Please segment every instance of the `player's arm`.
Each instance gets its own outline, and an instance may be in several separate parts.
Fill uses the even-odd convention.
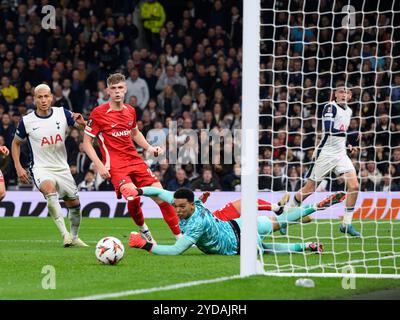
[[[84,131],[83,148],[85,152],[92,161],[96,167],[98,172],[103,179],[108,179],[111,177],[109,172],[98,156],[93,146],[93,140],[101,130],[99,124],[94,120],[93,111],[89,119],[86,124],[85,130]]]
[[[82,115],[83,114],[77,113],[72,113],[73,118],[75,122],[75,124],[74,126],[80,130],[83,130],[85,127],[87,122],[84,119]]]
[[[21,144],[25,142],[27,134],[26,133],[25,126],[23,120],[21,120],[19,124],[13,139],[11,148],[13,161],[14,161],[14,165],[17,173],[17,175],[21,182],[28,184],[29,182],[29,176],[27,172],[22,166],[20,160],[20,148]]]
[[[359,147],[359,142],[360,136],[359,132],[355,131],[352,131],[347,133],[347,146],[351,155],[355,153],[357,150],[358,145]]]
[[[323,120],[324,128],[326,133],[329,133],[334,136],[340,136],[345,137],[346,133],[335,128],[334,127],[334,120],[336,116],[337,111],[335,106],[331,104],[327,104],[324,108],[323,113]]]
[[[152,147],[147,141],[143,135],[137,127],[136,127],[132,129],[132,137],[135,143],[137,144],[144,149],[144,150],[157,157],[158,156],[162,153],[162,149],[159,147]]]
[[[161,255],[180,255],[191,247],[194,243],[192,239],[188,236],[184,235],[178,239],[174,245],[155,245],[147,241],[141,237],[139,233],[131,233],[129,242],[129,246],[146,250],[154,254]]]
[[[67,123],[70,126],[72,126],[77,128],[81,130],[85,128],[86,124],[86,122],[83,117],[80,113],[74,113],[67,109],[63,108],[65,117],[66,117]]]
[[[142,105],[143,109],[142,107],[143,110],[147,105],[150,98],[149,90],[147,85],[145,81],[144,81],[142,89],[143,93],[142,91],[143,98]]]
[[[108,179],[111,177],[109,172],[98,156],[93,146],[93,137],[86,133],[86,130],[85,132],[83,142],[83,148],[88,157],[90,158],[96,167],[98,172],[103,179]]]

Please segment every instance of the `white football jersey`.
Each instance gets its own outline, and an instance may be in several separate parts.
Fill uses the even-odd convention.
[[[53,170],[59,170],[70,169],[67,160],[67,154],[65,144],[65,139],[68,126],[74,126],[75,122],[72,116],[72,112],[60,107],[52,107],[50,115],[43,117],[38,115],[34,112],[29,113],[22,118],[16,131],[16,137],[23,141],[27,139],[29,146],[31,163],[29,168],[34,169],[43,168]]]
[[[352,109],[347,106],[343,107],[339,105],[335,101],[328,104],[324,107],[323,114],[323,131],[324,135],[317,149],[316,158],[321,154],[334,156],[341,155],[346,155],[346,149],[347,131],[350,124],[351,119],[352,115]],[[324,121],[333,121],[333,128],[341,132],[331,133],[325,131]]]

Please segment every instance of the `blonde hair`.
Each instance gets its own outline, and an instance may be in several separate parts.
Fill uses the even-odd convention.
[[[37,95],[38,91],[42,89],[48,90],[51,94],[51,90],[50,87],[46,84],[41,84],[37,86],[36,86],[34,90],[34,95]]]
[[[116,84],[120,82],[125,82],[126,80],[125,76],[121,73],[113,73],[115,74],[111,74],[107,79],[107,85],[108,87],[112,85]]]

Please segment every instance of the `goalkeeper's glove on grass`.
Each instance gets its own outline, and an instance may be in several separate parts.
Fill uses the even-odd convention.
[[[129,240],[129,246],[132,247],[137,248],[144,249],[150,252],[151,252],[153,245],[152,243],[142,238],[140,234],[136,232],[131,232]]]

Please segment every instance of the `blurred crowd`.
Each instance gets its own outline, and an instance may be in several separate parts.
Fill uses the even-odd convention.
[[[138,127],[152,144],[156,140],[151,135],[152,129],[169,130],[171,122],[175,122],[182,141],[178,142],[178,147],[184,146],[191,138],[183,134],[189,128],[199,133],[204,129],[218,131],[240,129],[242,108],[241,98],[242,82],[242,1],[214,0],[163,1],[159,0],[90,0],[36,1],[0,0],[0,144],[10,148],[15,130],[22,116],[34,109],[32,88],[43,82],[48,83],[54,94],[54,105],[82,113],[86,119],[93,108],[108,101],[106,78],[112,72],[123,72],[127,78],[126,102],[135,107],[138,117]],[[312,155],[321,135],[320,119],[323,106],[331,100],[332,89],[339,81],[353,87],[351,131],[360,131],[360,150],[352,159],[358,171],[363,191],[400,191],[400,117],[399,28],[392,28],[399,17],[379,2],[381,8],[361,6],[361,1],[351,1],[357,11],[364,10],[356,15],[355,28],[347,29],[340,26],[344,16],[337,14],[348,1],[262,0],[261,26],[260,121],[260,165],[259,190],[299,190],[312,161]],[[230,164],[220,164],[209,158],[211,164],[200,164],[200,154],[181,165],[170,164],[168,160],[149,164],[166,189],[173,190],[183,186],[205,191],[240,191],[240,160],[233,157]],[[109,181],[103,181],[82,148],[82,132],[72,128],[65,142],[71,171],[81,191],[113,190]],[[11,157],[4,157],[1,166],[8,189],[33,188],[19,184]],[[56,14],[55,29],[42,28],[42,7],[53,4]],[[344,182],[334,177],[329,177],[319,186],[320,190],[340,190]],[[28,151],[26,146],[21,155],[23,164],[28,165]]]
[[[0,144],[10,148],[15,129],[23,115],[34,110],[32,88],[43,82],[48,83],[54,94],[54,105],[82,113],[86,119],[94,107],[107,102],[109,98],[106,91],[106,77],[113,72],[123,72],[127,79],[126,103],[136,107],[139,128],[145,136],[152,129],[168,129],[168,123],[176,121],[178,133],[185,129],[202,130],[214,130],[240,128],[241,116],[242,10],[241,1],[204,0],[182,1],[127,1],[84,0],[76,1],[14,1],[0,0]],[[170,165],[167,160],[150,166],[166,188],[173,190],[181,186],[189,186],[196,190],[234,190],[240,183],[240,170],[233,170],[234,163],[225,166],[196,164],[194,159],[182,166]],[[81,190],[112,190],[112,186],[97,175],[96,169],[82,150],[82,132],[72,128],[65,141],[71,170]],[[11,157],[6,157],[1,166],[8,189],[31,188],[18,183]],[[55,30],[42,28],[42,8],[46,5],[54,5],[56,13]],[[28,166],[28,151],[25,147],[22,161]]]
[[[361,191],[400,191],[400,31],[396,27],[399,16],[399,3],[393,7],[391,2],[335,1],[306,1],[300,0],[282,1],[262,0],[263,9],[261,38],[266,39],[261,42],[261,91],[260,116],[261,121],[260,140],[260,156],[261,160],[259,189],[297,191],[303,183],[311,164],[315,147],[321,139],[321,119],[323,107],[333,98],[332,88],[339,84],[344,84],[351,88],[353,96],[349,105],[354,113],[348,130],[360,132],[359,140],[348,143],[359,143],[360,150],[351,157],[360,178]],[[344,180],[333,174],[321,183],[318,190],[344,190]],[[347,11],[342,13],[342,8],[350,3],[355,11],[352,29],[344,27]],[[352,135],[356,140],[358,135]]]

